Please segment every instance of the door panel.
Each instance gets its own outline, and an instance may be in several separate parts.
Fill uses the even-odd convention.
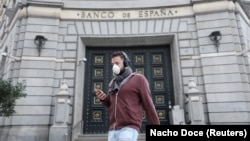
[[[169,109],[174,103],[174,99],[172,74],[171,61],[170,50],[169,46],[165,45],[164,46],[138,47],[134,47],[120,48],[116,47],[112,48],[104,47],[88,47],[86,55],[87,56],[85,80],[84,101],[84,112],[83,117],[84,123],[83,132],[87,134],[92,134],[107,133],[108,129],[109,121],[109,117],[107,109],[103,107],[103,106],[99,100],[95,95],[94,89],[96,88],[104,90],[104,92],[107,92],[109,82],[113,76],[111,61],[111,56],[114,51],[125,51],[128,55],[131,61],[131,66],[133,70],[144,75],[148,79],[152,95],[153,101],[154,101],[161,124],[169,124]],[[145,126],[147,123],[147,118],[144,113],[143,120],[143,125],[141,131],[145,133]]]

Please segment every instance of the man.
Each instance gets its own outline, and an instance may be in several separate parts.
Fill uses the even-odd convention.
[[[108,136],[108,141],[136,141],[138,137],[138,133],[140,129],[142,124],[143,110],[144,109],[146,113],[150,124],[154,125],[158,125],[160,124],[158,116],[153,103],[147,79],[142,75],[137,73],[133,73],[129,65],[129,59],[126,53],[122,52],[114,52],[112,56],[113,71],[115,75],[113,79],[110,81],[109,88],[107,95],[101,90],[96,90],[96,94],[101,101],[102,101],[103,105],[109,108],[110,124]]]

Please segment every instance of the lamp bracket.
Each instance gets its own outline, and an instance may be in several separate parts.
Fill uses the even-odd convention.
[[[45,43],[47,40],[48,39],[41,35],[36,35],[35,40],[34,38],[34,42],[37,46],[38,52],[39,50],[39,57],[40,55],[40,54],[42,47]]]

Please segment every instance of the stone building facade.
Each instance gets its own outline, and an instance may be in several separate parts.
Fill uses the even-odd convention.
[[[16,107],[16,113],[10,117],[0,117],[0,140],[7,141],[17,140],[28,141],[48,141],[53,131],[59,136],[63,135],[67,139],[73,140],[79,134],[103,134],[96,129],[106,127],[107,113],[98,106],[98,102],[92,94],[92,86],[99,86],[104,89],[106,82],[103,78],[109,78],[108,65],[110,52],[119,49],[125,49],[133,62],[133,68],[137,71],[145,72],[150,82],[155,102],[159,109],[158,113],[163,124],[175,124],[179,122],[186,124],[195,124],[195,120],[202,121],[197,123],[212,125],[217,124],[250,124],[250,105],[249,66],[250,30],[248,1],[232,0],[134,0],[133,2],[125,0],[98,0],[94,1],[82,0],[0,0],[0,6],[0,76],[4,79],[11,79],[15,82],[26,82],[27,97],[17,100]],[[186,110],[191,101],[187,102],[187,94],[192,93],[189,81],[192,77],[199,90],[194,92],[199,98],[201,106],[196,109]],[[46,39],[39,53],[35,39],[38,35]],[[65,101],[65,97],[68,109],[65,119],[60,108]],[[211,33],[218,35],[218,44],[210,38]],[[59,88],[65,80],[68,87]],[[180,121],[174,121],[170,116],[177,116]],[[195,117],[189,116],[198,109],[202,113],[194,113]],[[58,127],[59,131],[54,131],[53,127]],[[146,62],[153,61],[152,65]],[[156,62],[163,60],[162,64]],[[194,97],[193,101],[198,101]],[[178,110],[182,111],[176,114]]]

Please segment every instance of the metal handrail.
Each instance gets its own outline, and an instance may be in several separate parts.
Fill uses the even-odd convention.
[[[82,120],[80,121],[72,128],[71,133],[74,132],[75,129],[80,125],[81,125],[81,134],[82,132],[83,128],[82,130],[83,126],[83,120]]]
[[[69,130],[68,134],[71,134],[71,137],[72,139],[75,138],[75,129],[77,129],[80,125],[80,133],[83,133],[83,125],[84,121],[82,120],[80,121],[73,127],[71,128],[73,129]],[[77,132],[76,135],[77,137]]]

